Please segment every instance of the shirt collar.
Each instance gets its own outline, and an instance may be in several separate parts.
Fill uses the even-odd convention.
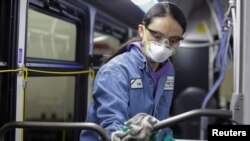
[[[147,65],[147,61],[143,53],[143,45],[141,41],[137,41],[139,42],[134,42],[130,43],[127,47],[127,51],[131,51],[132,50],[137,52],[135,53],[140,55],[139,56],[137,55],[138,56],[139,64],[139,69],[145,69]]]

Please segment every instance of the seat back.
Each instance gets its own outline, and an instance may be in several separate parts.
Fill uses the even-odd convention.
[[[174,103],[174,115],[176,115],[195,109],[200,109],[203,101],[204,100],[207,93],[206,91],[200,88],[196,87],[188,87],[181,92],[175,100]],[[200,127],[200,117],[196,117],[196,118],[189,119],[180,123],[177,125],[180,130],[181,138],[190,139],[199,139]],[[217,105],[215,98],[211,98],[208,104],[207,108],[210,108],[215,109]],[[215,122],[215,118],[209,118],[208,120],[208,124],[214,123]]]

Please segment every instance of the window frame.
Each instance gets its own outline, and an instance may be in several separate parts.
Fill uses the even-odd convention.
[[[89,30],[90,26],[88,12],[85,6],[81,9],[75,5],[72,5],[68,3],[63,3],[65,2],[59,4],[69,12],[58,9],[53,4],[49,5],[49,3],[45,4],[41,1],[34,0],[30,0],[27,9],[31,8],[31,9],[53,17],[59,18],[61,20],[66,21],[72,23],[76,25],[76,38],[75,61],[70,61],[50,59],[34,58],[26,56],[27,42],[27,26],[28,18],[26,21],[26,31],[25,56],[24,63],[27,68],[51,71],[80,71],[89,69],[89,53],[90,41],[88,36],[90,31]],[[61,76],[75,76],[75,87],[74,102],[74,106],[73,121],[84,121],[86,117],[87,113],[88,80],[89,74],[80,74],[78,75],[59,75]],[[37,73],[33,72],[29,72],[29,77],[39,77],[58,76],[58,75]],[[78,140],[78,135],[74,135],[74,140]]]

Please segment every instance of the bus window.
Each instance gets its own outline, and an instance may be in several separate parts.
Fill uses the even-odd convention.
[[[25,100],[25,120],[36,121],[73,121],[72,116],[73,114],[74,116],[74,105],[75,83],[75,77],[73,76],[64,76],[62,77],[30,77],[29,80],[26,91]]]
[[[31,3],[28,10],[27,29],[27,39],[25,51],[25,64],[28,69],[36,70],[36,73],[29,73],[27,81],[27,85],[24,92],[25,97],[24,102],[24,120],[27,121],[37,121],[70,122],[82,120],[85,118],[86,113],[84,112],[87,106],[87,91],[88,74],[81,74],[77,75],[73,74],[67,74],[59,73],[64,71],[71,72],[88,70],[88,60],[83,60],[84,57],[87,58],[89,52],[87,46],[87,38],[83,37],[84,35],[88,35],[87,26],[84,12],[80,14],[70,13],[72,11],[65,11],[69,9],[65,9],[62,14],[60,11],[46,9],[46,7],[40,7],[35,3]],[[75,140],[78,138],[77,131],[58,130],[54,131],[36,130],[26,129],[23,133],[23,140],[48,140],[53,141],[64,140],[66,141],[71,140]],[[67,8],[73,9],[71,6]],[[48,71],[53,73],[48,74]],[[54,7],[52,4],[50,8]],[[80,115],[78,111],[82,112]]]
[[[28,31],[27,36],[28,34],[27,51],[27,57],[41,58],[48,59],[62,60],[75,61],[76,41],[76,25],[56,18],[39,12],[37,12],[31,9],[29,9],[28,16]]]
[[[98,55],[104,55],[108,56],[115,52],[118,48],[119,50],[120,45],[120,41],[116,38],[110,35],[99,33],[101,32],[94,32],[94,47],[93,54]]]

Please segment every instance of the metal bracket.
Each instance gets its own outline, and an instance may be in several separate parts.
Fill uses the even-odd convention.
[[[235,122],[240,124],[243,123],[243,107],[244,95],[242,94],[238,94],[234,93],[232,96],[231,102],[230,109],[232,112],[232,121],[236,121]]]

